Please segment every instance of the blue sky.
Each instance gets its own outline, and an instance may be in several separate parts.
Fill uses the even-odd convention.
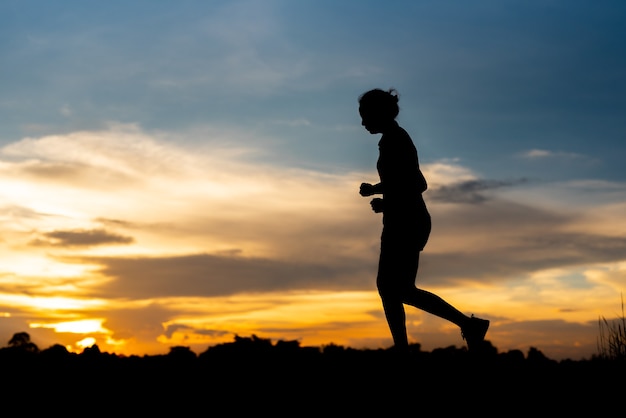
[[[365,167],[369,162],[353,155],[359,131],[342,138],[332,129],[356,124],[355,97],[367,87],[397,87],[403,97],[402,123],[420,139],[424,161],[459,157],[488,176],[520,176],[530,168],[561,179],[577,176],[622,179],[625,91],[623,72],[626,62],[623,41],[626,31],[621,24],[625,6],[618,1],[582,2],[421,2],[279,2],[199,2],[195,1],[71,2],[4,2],[2,17],[3,61],[2,142],[10,141],[32,134],[36,126],[50,127],[56,132],[98,127],[107,121],[138,123],[146,129],[181,130],[208,124],[245,126],[271,136],[292,138],[276,144],[285,164],[336,167]],[[581,157],[574,171],[565,164],[512,168],[511,155],[539,148],[553,153],[554,158]]]
[[[419,281],[426,287],[463,304],[467,298],[485,298],[472,307],[493,318],[493,342],[504,349],[534,344],[555,355],[588,355],[593,348],[598,314],[611,316],[626,282],[626,229],[619,223],[626,204],[626,86],[625,3],[618,1],[106,1],[4,1],[0,2],[0,158],[6,193],[1,204],[5,231],[0,306],[6,305],[2,336],[28,329],[44,342],[76,342],[53,324],[83,320],[99,326],[83,335],[113,349],[141,335],[141,318],[149,318],[155,330],[129,350],[154,350],[186,341],[198,349],[237,331],[316,343],[333,340],[356,345],[384,345],[389,341],[372,292],[379,221],[356,194],[360,181],[375,181],[376,139],[359,126],[357,96],[372,87],[395,88],[400,92],[400,124],[412,134],[431,187],[426,196],[436,223]],[[335,295],[341,308],[355,296],[377,322],[363,320],[363,336],[338,341],[348,325],[306,316],[309,326],[281,323],[281,312],[267,313],[269,324],[215,326],[223,321],[171,297],[203,297],[217,306],[216,297],[249,298],[246,289],[254,290],[256,304],[294,306],[289,294],[314,290]],[[120,321],[87,307],[72,309],[19,299],[22,294],[52,297],[46,286],[53,281],[59,294],[107,306],[129,295],[135,305],[105,310],[136,314],[138,328],[121,330]],[[415,312],[414,340],[461,344],[456,331]],[[161,274],[158,292],[137,271],[169,271],[158,264],[177,266],[179,274]],[[39,270],[13,268],[14,257],[40,261]],[[222,269],[229,286],[205,278],[211,269]],[[560,343],[549,339],[555,322],[564,331]],[[533,303],[554,311],[530,316]],[[306,300],[312,312],[320,311],[319,301]],[[246,310],[239,324],[258,314]],[[580,288],[594,297],[581,301]],[[580,312],[570,319],[561,312]],[[450,332],[449,341],[435,337]]]

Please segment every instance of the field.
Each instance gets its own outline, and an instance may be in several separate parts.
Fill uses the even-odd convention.
[[[626,364],[622,361],[597,358],[579,361],[553,361],[532,347],[527,354],[517,351],[501,353],[487,342],[482,353],[470,353],[463,347],[448,347],[427,352],[414,345],[411,354],[400,356],[390,350],[358,350],[340,346],[300,347],[297,342],[281,341],[276,343],[253,336],[249,338],[236,337],[234,342],[211,347],[197,355],[185,347],[172,347],[168,355],[124,357],[101,352],[96,345],[79,354],[69,353],[60,345],[43,350],[28,350],[23,347],[0,348],[3,403],[19,405],[28,417],[53,413],[126,416],[235,416],[257,414],[277,416],[395,416],[399,415],[426,416],[475,413],[484,416],[552,415],[557,416],[589,414],[602,417],[622,402]]]

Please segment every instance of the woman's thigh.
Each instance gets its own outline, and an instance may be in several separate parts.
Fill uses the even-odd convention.
[[[400,291],[414,285],[418,268],[420,251],[419,242],[410,242],[394,240],[387,237],[381,240],[381,248],[378,268],[377,283],[378,289],[382,291]]]

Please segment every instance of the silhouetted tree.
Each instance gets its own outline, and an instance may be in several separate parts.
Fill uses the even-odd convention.
[[[15,333],[8,343],[11,348],[26,352],[37,353],[39,352],[39,348],[30,340],[30,335],[25,332],[19,332]]]
[[[530,347],[527,356],[527,361],[532,364],[536,365],[543,366],[551,364],[556,363],[555,361],[550,359],[543,354],[540,350],[534,347]]]
[[[83,351],[83,354],[95,354],[93,355],[101,354],[101,352],[98,345],[96,344],[95,344],[90,347],[85,347]]]
[[[170,350],[168,354],[168,358],[174,359],[178,361],[182,361],[195,360],[197,355],[192,351],[191,351],[190,347],[184,346],[175,346],[170,348]]]
[[[69,358],[71,354],[66,347],[60,344],[55,344],[45,349],[41,350],[40,354],[41,354],[43,358],[51,360],[57,360],[59,361],[66,358]]]
[[[275,345],[276,351],[283,353],[295,353],[299,351],[300,349],[300,342],[296,340],[286,341],[282,340],[278,340]]]
[[[517,349],[513,349],[501,354],[500,353],[500,357],[506,364],[515,364],[519,365],[523,364],[526,359],[524,354],[521,350]]]
[[[338,345],[334,343],[329,343],[328,345],[324,345],[322,348],[322,353],[325,355],[334,355],[339,353],[343,353],[347,350],[344,346]]]

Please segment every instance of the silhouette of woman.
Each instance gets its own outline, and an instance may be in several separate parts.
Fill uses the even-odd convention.
[[[399,112],[398,93],[394,88],[389,90],[373,89],[359,96],[359,111],[364,128],[372,134],[382,134],[379,143],[379,157],[377,163],[380,182],[376,184],[364,183],[360,184],[360,195],[366,197],[381,193],[382,197],[373,198],[370,203],[374,212],[381,213],[383,223],[377,279],[377,287],[394,344],[394,349],[403,352],[409,351],[404,304],[410,305],[458,325],[470,351],[475,351],[482,346],[490,321],[472,316],[467,316],[438,296],[430,292],[417,288],[415,284],[420,254],[427,242],[431,231],[431,218],[422,195],[427,188],[427,182],[420,169],[417,150],[410,136],[395,120]]]

